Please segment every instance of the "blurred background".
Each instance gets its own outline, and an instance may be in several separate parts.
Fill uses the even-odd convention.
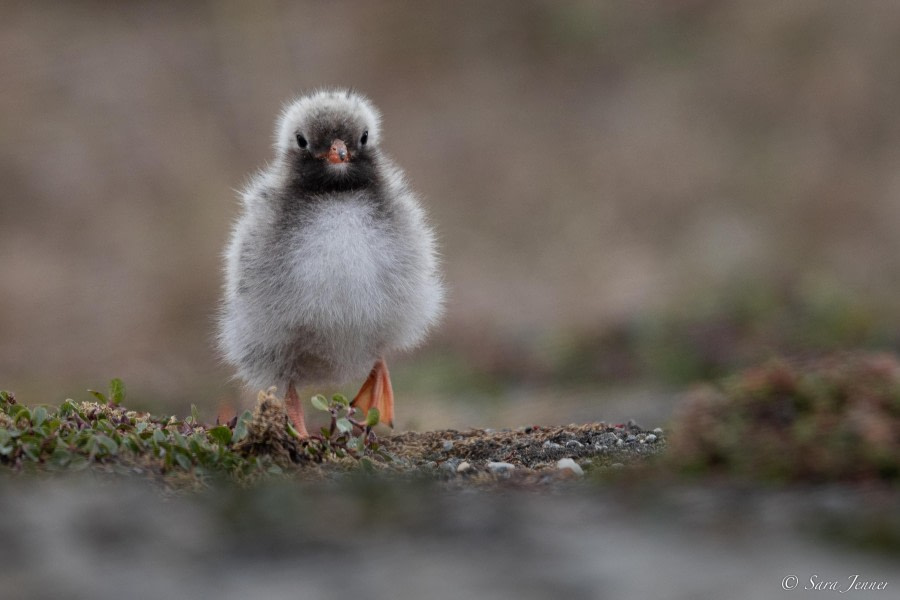
[[[706,0],[607,2],[346,2],[325,2],[4,2],[0,14],[0,385],[30,404],[79,397],[119,376],[128,384],[130,406],[186,414],[192,402],[211,420],[219,406],[251,402],[214,350],[215,314],[221,287],[221,251],[238,210],[237,191],[270,157],[274,118],[287,99],[318,86],[353,86],[370,96],[384,114],[386,150],[404,167],[439,230],[449,296],[447,317],[423,349],[392,359],[400,428],[500,426],[637,417],[654,426],[670,414],[672,391],[778,354],[813,354],[841,348],[899,348],[900,324],[900,110],[900,3],[760,0],[752,3]]]

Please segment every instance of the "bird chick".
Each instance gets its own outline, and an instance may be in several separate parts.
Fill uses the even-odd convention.
[[[369,375],[353,402],[364,413],[373,406],[379,409],[383,422],[393,425],[393,390],[384,356],[389,352],[411,348],[420,343],[442,313],[443,290],[438,270],[434,236],[419,202],[401,172],[381,150],[380,115],[368,99],[350,90],[318,91],[291,102],[282,113],[276,128],[274,161],[253,178],[242,194],[243,208],[226,249],[225,290],[219,321],[219,344],[226,360],[237,368],[237,375],[256,390],[275,385],[284,388],[287,411],[300,435],[307,435],[297,386],[339,384]]]

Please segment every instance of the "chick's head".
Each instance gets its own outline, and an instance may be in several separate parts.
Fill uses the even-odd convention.
[[[380,114],[367,98],[350,90],[326,90],[301,97],[288,104],[282,113],[276,131],[276,156],[291,173],[294,180],[311,191],[327,191],[362,187],[374,180],[380,133]]]

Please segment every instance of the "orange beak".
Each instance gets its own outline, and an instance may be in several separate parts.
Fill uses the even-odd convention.
[[[332,144],[326,156],[326,158],[330,163],[335,164],[347,162],[351,159],[345,143],[339,139],[335,139]]]

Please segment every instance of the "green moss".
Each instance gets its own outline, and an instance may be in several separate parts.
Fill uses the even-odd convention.
[[[246,411],[227,425],[201,423],[195,407],[189,417],[159,416],[130,410],[121,404],[125,397],[125,388],[120,380],[112,380],[109,395],[91,391],[97,401],[81,402],[67,399],[59,406],[38,405],[30,408],[17,402],[12,392],[0,392],[0,464],[13,471],[57,471],[96,468],[119,472],[148,472],[160,475],[177,485],[205,485],[210,479],[224,477],[244,481],[331,459],[354,461],[380,450],[370,428],[379,421],[376,413],[363,422],[351,421],[353,412],[342,397],[323,402],[322,409],[332,413],[333,421],[342,419],[351,425],[346,431],[324,430],[322,435],[300,440],[288,420],[280,401],[270,393],[261,393],[256,412]]]

